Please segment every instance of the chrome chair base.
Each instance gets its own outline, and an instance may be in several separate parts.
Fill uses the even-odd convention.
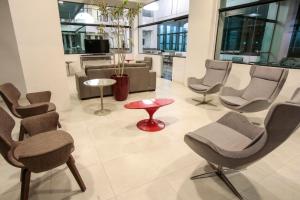
[[[191,179],[192,180],[200,179],[205,178],[213,177],[218,176],[226,185],[233,193],[238,199],[243,200],[244,200],[243,196],[241,195],[235,187],[226,176],[225,174],[230,174],[239,172],[240,171],[229,169],[225,169],[222,167],[221,166],[217,167],[210,163],[209,164],[213,170],[214,171],[204,173],[199,175],[192,176]]]

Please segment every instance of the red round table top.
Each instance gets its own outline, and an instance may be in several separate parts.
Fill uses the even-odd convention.
[[[163,98],[160,98],[156,99],[149,99],[137,101],[131,102],[123,106],[126,108],[129,109],[142,109],[153,108],[157,108],[168,105],[173,103],[174,101],[173,99]]]

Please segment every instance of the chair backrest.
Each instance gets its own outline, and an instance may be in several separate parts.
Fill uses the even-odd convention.
[[[206,73],[203,79],[202,85],[203,84],[209,86],[213,86],[219,83],[224,85],[228,77],[231,70],[232,64],[232,62],[230,61],[223,61],[211,60],[207,59],[205,65],[206,69]]]
[[[257,98],[267,99],[271,102],[273,102],[279,94],[287,78],[288,74],[288,69],[279,68],[253,65],[250,70],[251,81],[244,91],[244,92],[241,97],[245,99],[251,101],[249,100],[259,99]]]
[[[2,97],[5,103],[11,112],[16,116],[18,116],[18,114],[15,110],[16,107],[19,106],[18,100],[20,99],[21,94],[17,88],[11,83],[6,83],[1,85],[0,86],[0,94]]]
[[[285,102],[287,103],[282,103],[274,105],[270,110],[265,120],[266,136],[267,134],[265,146],[262,150],[262,154],[266,154],[270,152],[276,148],[289,138],[292,133],[297,130],[300,124],[300,104]]]
[[[11,116],[1,107],[0,108],[0,152],[5,159],[9,162],[10,162],[8,154],[14,142],[11,137],[11,134],[13,129],[15,125],[15,122]]]

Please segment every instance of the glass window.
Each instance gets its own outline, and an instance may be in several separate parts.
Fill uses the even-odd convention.
[[[220,12],[216,47],[215,56],[216,59],[225,60],[230,60],[239,63],[263,65],[279,67],[295,68],[300,69],[300,1],[289,0],[270,3],[266,3],[256,6],[249,6],[239,9],[231,9]],[[228,0],[223,2],[223,7],[225,2],[231,2]]]
[[[102,16],[100,11],[98,7],[94,5],[90,5],[81,3],[68,2],[64,1],[63,3],[59,3],[59,10],[61,25],[63,43],[65,54],[81,54],[85,53],[84,39],[104,39],[109,40],[110,44],[110,48],[112,51],[117,48],[117,38],[113,28],[110,28],[113,24],[112,20]],[[124,33],[125,37],[124,45],[127,50],[131,52],[131,29],[128,21],[126,18],[120,23],[125,29]],[[102,27],[100,31],[100,23]]]
[[[161,24],[143,27],[139,29],[139,36],[140,40],[139,47],[139,53],[159,53],[162,51],[169,51],[186,52],[188,27],[188,19],[184,19],[182,20],[173,21],[168,21]]]

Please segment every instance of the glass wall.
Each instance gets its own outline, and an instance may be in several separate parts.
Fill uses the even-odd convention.
[[[142,27],[139,29],[140,47],[140,53],[158,53],[167,51],[182,52],[186,52],[187,41],[188,25],[188,19],[183,19],[181,20],[173,21],[168,21],[160,23],[153,25]]]
[[[300,2],[296,0],[291,0],[260,4],[256,1],[249,1],[247,7],[242,6],[239,8],[236,7],[230,8],[232,6],[243,5],[241,2],[237,4],[238,1],[223,0],[221,5],[227,9],[220,9],[217,39],[215,57],[221,60],[230,60],[237,63],[256,64],[260,65],[279,66],[285,67],[300,68],[300,51],[299,12],[299,6]],[[252,2],[256,3],[251,6]]]
[[[106,18],[102,16],[98,6],[79,3],[59,1],[59,10],[63,42],[65,54],[84,54],[85,50],[84,39],[106,39],[110,41],[110,45],[111,51],[117,48],[117,38],[113,28],[110,28],[113,24],[111,20]],[[131,29],[129,26],[129,22],[125,18],[121,25],[126,27],[125,36],[125,40],[122,45],[129,51],[131,51]]]

